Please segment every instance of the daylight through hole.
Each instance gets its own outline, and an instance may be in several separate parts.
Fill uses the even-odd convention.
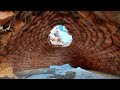
[[[58,25],[54,27],[53,28],[50,33],[49,35],[50,41],[51,44],[55,46],[68,47],[72,42],[72,35],[70,35],[68,30],[67,30],[65,26],[61,25]]]

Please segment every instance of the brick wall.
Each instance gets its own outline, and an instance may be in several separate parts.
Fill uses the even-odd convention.
[[[23,32],[21,33],[19,32],[13,36],[12,36],[8,42],[8,47],[1,52],[5,53],[1,53],[13,63],[14,71],[18,71],[35,68],[44,67],[48,67],[51,65],[55,64],[59,65],[67,63],[69,63],[73,66],[80,66],[83,68],[95,70],[113,74],[118,75],[120,75],[120,38],[119,33],[115,32],[119,30],[119,24],[118,22],[111,18],[114,17],[119,13],[113,12],[115,11],[107,12],[100,12],[102,11],[97,12],[83,11],[79,11],[76,13],[77,17],[77,19],[75,15],[69,14],[60,13],[52,11],[46,11],[41,15],[34,17],[32,23],[27,22],[26,26],[29,25],[29,27],[23,27]],[[61,23],[66,26],[69,30],[73,37],[73,41],[69,47],[61,48],[62,47],[57,48],[53,47],[54,46],[49,45],[48,35],[53,26],[54,26]]]

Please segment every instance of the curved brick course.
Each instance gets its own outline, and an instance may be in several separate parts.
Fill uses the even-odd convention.
[[[119,23],[114,20],[112,21],[111,17],[113,17],[113,15],[116,15],[116,12],[102,12],[78,11],[74,15],[70,14],[66,14],[59,12],[50,11],[46,11],[44,12],[38,16],[34,16],[32,20],[32,22],[27,22],[23,28],[22,29],[22,34],[19,30],[14,36],[12,36],[8,42],[8,47],[4,50],[2,51],[5,53],[0,53],[1,54],[10,60],[13,64],[14,71],[18,71],[42,67],[48,67],[51,65],[55,64],[59,65],[67,63],[71,64],[73,66],[80,66],[83,68],[95,70],[113,74],[120,75],[120,36],[115,32],[119,30]],[[49,35],[51,28],[58,24],[62,24],[66,26],[69,30],[70,34],[73,36],[73,40],[70,46],[65,48],[57,47],[56,48],[49,44],[48,33]]]

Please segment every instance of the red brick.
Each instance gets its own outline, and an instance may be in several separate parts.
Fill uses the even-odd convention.
[[[44,27],[48,26],[49,20],[47,20],[44,24],[43,26],[46,26]]]
[[[104,50],[108,53],[113,52],[113,50],[109,48],[108,48]]]
[[[34,39],[32,36],[30,39],[30,41],[31,43]]]
[[[39,27],[40,23],[41,25],[41,20],[39,20],[39,22],[38,20],[34,26],[35,27]]]
[[[75,30],[77,30],[76,26],[73,24],[71,24],[72,28]]]
[[[36,26],[30,26],[28,29],[29,34],[35,27]]]
[[[31,33],[27,33],[26,37],[28,38],[31,37]]]
[[[96,33],[98,32],[99,28],[98,28],[95,26],[91,26]]]
[[[80,11],[78,12],[81,16],[85,17],[88,17],[90,15],[91,11]]]
[[[92,37],[92,39],[95,43],[97,40],[97,38]]]
[[[95,33],[92,27],[90,26],[87,27],[91,33]]]
[[[85,43],[85,45],[86,47],[89,43],[90,42],[90,38],[88,38]]]
[[[15,44],[15,46],[17,49],[20,45],[21,47],[21,43],[19,42]]]
[[[99,32],[97,34],[99,38],[103,38],[103,34]]]
[[[50,11],[46,11],[44,15],[43,13],[43,17],[46,17],[44,16],[49,15]]]
[[[95,45],[97,46],[101,44],[102,40],[102,38],[98,38],[98,39]]]
[[[26,38],[26,40],[25,40],[27,45],[30,43],[29,40],[31,38]]]
[[[26,37],[28,33],[26,32],[24,32],[21,37],[23,38],[27,38]],[[17,37],[17,39],[18,39],[18,38]]]
[[[49,25],[52,27],[53,27],[57,25],[57,22],[54,22]]]
[[[0,61],[5,62],[9,60],[3,56],[0,56]]]
[[[80,21],[87,26],[88,25],[90,24],[83,18],[80,18],[79,21]]]
[[[13,52],[17,49],[13,46],[9,46],[9,49],[8,49],[10,53],[15,53]]]
[[[63,19],[63,17],[57,17],[53,20],[59,20]]]
[[[66,18],[62,19],[67,23],[70,23],[68,24],[73,23]]]
[[[50,15],[48,19],[50,20],[51,19],[55,17],[57,15],[54,13],[52,13],[51,17]]]
[[[109,32],[108,31],[105,33],[104,34],[106,38],[110,38],[111,36]]]
[[[54,12],[55,11],[50,11],[52,12],[48,13],[48,15],[52,15]]]
[[[21,50],[22,48],[21,44],[18,48],[17,46],[17,50]]]
[[[32,30],[32,34],[35,35],[36,35],[36,31],[39,29],[36,28]]]
[[[120,47],[120,37],[113,35],[112,34],[113,42],[114,44]]]
[[[14,33],[15,34],[16,34],[21,30],[25,23],[21,22],[23,21],[17,20],[15,24],[13,25]]]
[[[107,20],[107,19],[102,11],[93,11],[95,15],[97,15],[100,19]]]
[[[35,18],[33,22],[34,23],[41,19],[40,15],[38,18],[38,16],[36,17]]]
[[[112,20],[112,19],[117,13],[114,11],[104,11],[104,15],[105,15],[107,19]]]
[[[86,17],[92,21],[90,22],[93,22],[95,18],[95,16],[92,12],[89,16],[90,17]]]
[[[108,31],[107,25],[106,27],[104,22],[101,26],[98,27],[105,33]]]
[[[47,16],[40,22],[44,24],[49,18],[49,16]]]
[[[104,43],[109,45],[109,44],[113,43],[112,42],[111,38],[106,38],[108,39],[105,39]]]
[[[107,53],[106,51],[102,51],[97,54],[101,55]]]
[[[109,47],[114,51],[118,50],[120,48],[114,45],[113,45]]]
[[[33,46],[29,43],[26,48],[27,49],[29,49]]]
[[[110,53],[106,54],[109,56],[107,57],[114,57],[114,54]]]
[[[109,25],[111,24],[106,23],[107,27],[108,27],[112,34],[116,32],[117,30],[117,28],[113,25]]]
[[[8,22],[13,18],[14,12],[12,11],[0,11],[0,26],[4,25]]]
[[[75,23],[73,19],[71,17],[67,17],[67,18],[71,23]]]
[[[102,45],[102,49],[106,48],[107,46],[108,48],[108,45],[104,43]]]

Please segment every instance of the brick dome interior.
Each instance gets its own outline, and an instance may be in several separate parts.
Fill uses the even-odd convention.
[[[120,25],[120,21],[119,12],[115,11],[29,11],[24,13],[23,11],[16,11],[15,14],[15,22],[13,25],[14,33],[12,36],[12,32],[7,32],[4,34],[7,41],[7,43],[1,45],[2,49],[0,51],[0,57],[1,63],[8,62],[8,63],[12,63],[12,66],[14,70],[14,72],[38,68],[48,67],[51,65],[61,65],[67,63],[69,63],[71,66],[76,67],[80,66],[82,68],[86,69],[99,71],[117,75],[120,75]],[[55,47],[50,44],[49,45],[49,40],[48,36],[50,32],[50,31],[54,26],[59,24],[64,25],[69,31],[70,33],[73,37],[72,43],[67,47],[61,48],[63,47]]]

